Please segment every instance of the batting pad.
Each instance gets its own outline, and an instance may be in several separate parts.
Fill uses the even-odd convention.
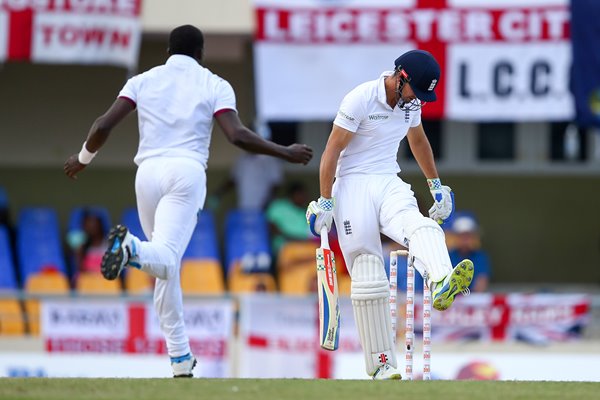
[[[351,296],[355,319],[365,357],[366,371],[368,375],[373,375],[379,366],[386,363],[396,368],[397,364],[392,334],[389,300],[389,284],[382,261],[378,256],[367,254],[361,254],[355,259],[352,271]]]
[[[436,282],[443,280],[452,269],[452,266],[446,245],[444,233],[441,227],[432,219],[423,217],[419,222],[413,224],[406,229],[409,240],[409,251],[411,256],[415,257],[415,261],[414,266],[424,278],[426,272],[429,280]]]

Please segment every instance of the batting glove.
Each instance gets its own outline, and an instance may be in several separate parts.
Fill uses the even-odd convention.
[[[320,234],[322,227],[326,226],[328,231],[330,230],[332,223],[334,202],[333,198],[329,199],[319,197],[318,201],[312,201],[308,206],[306,214],[306,219],[311,231],[314,236],[320,237]]]
[[[427,182],[432,196],[434,200],[433,206],[429,210],[429,216],[439,224],[441,224],[450,217],[454,210],[454,195],[450,187],[441,185],[441,180],[437,178],[435,179],[428,179]]]

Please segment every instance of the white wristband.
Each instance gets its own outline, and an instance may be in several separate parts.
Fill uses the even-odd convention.
[[[88,142],[84,142],[81,150],[78,156],[78,161],[82,164],[86,165],[90,163],[93,159],[96,156],[97,152],[92,153],[86,149],[86,143]]]

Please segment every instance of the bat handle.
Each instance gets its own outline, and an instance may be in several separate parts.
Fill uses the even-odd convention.
[[[321,229],[320,235],[321,241],[321,247],[323,248],[330,249],[328,238],[328,230],[326,226],[323,226]]]

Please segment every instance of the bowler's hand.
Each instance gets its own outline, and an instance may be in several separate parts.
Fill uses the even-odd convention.
[[[78,158],[78,154],[74,154],[68,158],[64,164],[63,170],[68,177],[75,180],[77,179],[77,174],[84,169],[86,165],[79,162]]]
[[[294,163],[300,163],[305,165],[312,159],[313,155],[313,151],[311,147],[304,144],[293,144],[287,147],[288,154],[287,161]]]

